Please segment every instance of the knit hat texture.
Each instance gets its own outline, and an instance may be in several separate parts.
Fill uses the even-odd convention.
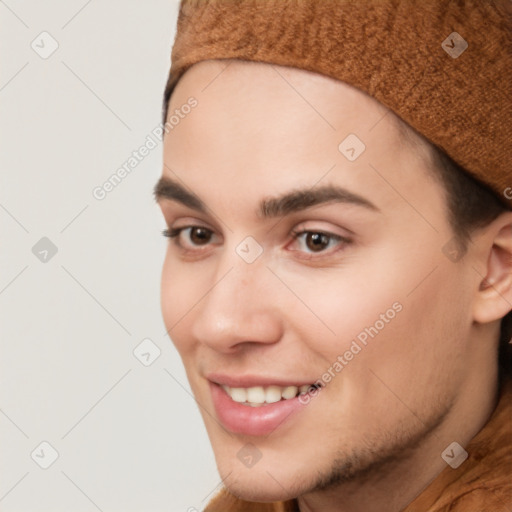
[[[475,178],[488,185],[508,207],[512,209],[512,1],[504,0],[182,0],[171,58],[171,67],[164,96],[164,117],[173,90],[182,75],[195,63],[209,59],[239,59],[300,68],[338,79],[358,88],[378,100],[447,154]]]

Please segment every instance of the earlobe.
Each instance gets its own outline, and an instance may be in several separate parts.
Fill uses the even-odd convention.
[[[512,213],[507,213],[502,215],[488,227],[491,237],[482,236],[482,243],[487,238],[487,256],[486,273],[481,279],[476,300],[474,304],[474,320],[480,323],[487,323],[501,319],[512,310]]]

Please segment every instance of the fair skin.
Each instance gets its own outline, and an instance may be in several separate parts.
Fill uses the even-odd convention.
[[[396,512],[407,506],[446,465],[440,454],[454,441],[463,446],[484,426],[497,402],[497,342],[500,321],[512,304],[512,215],[506,214],[475,234],[465,257],[453,263],[441,249],[454,237],[447,219],[442,187],[429,173],[419,150],[401,141],[391,113],[369,96],[343,83],[305,71],[254,63],[207,61],[194,65],[180,80],[171,98],[170,113],[194,96],[199,105],[165,136],[163,176],[171,186],[159,188],[157,199],[169,229],[184,228],[169,243],[162,273],[162,308],[165,325],[183,361],[192,390],[199,405],[224,483],[232,493],[246,500],[266,502],[298,498],[301,511]],[[366,327],[373,326],[394,303],[402,307],[318,394],[269,433],[254,436],[231,430],[223,424],[214,403],[209,376],[219,374],[265,382],[316,382]],[[302,189],[309,193],[328,186],[341,187],[359,200],[329,200],[298,210],[273,212],[277,216],[262,216],[259,203]],[[337,148],[350,132],[363,141],[367,149],[354,161],[349,161]],[[248,235],[255,239],[264,252],[250,264],[235,249]],[[249,443],[257,448],[262,457],[249,468],[236,455]],[[196,200],[184,200],[183,189]]]

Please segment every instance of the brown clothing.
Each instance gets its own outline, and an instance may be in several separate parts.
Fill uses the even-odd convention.
[[[508,378],[501,386],[498,404],[490,419],[484,427],[466,447],[469,457],[456,469],[447,466],[424,490],[416,499],[401,512],[512,512],[512,378]],[[224,489],[206,506],[205,512],[299,512],[297,500],[275,503],[253,503],[240,500]]]

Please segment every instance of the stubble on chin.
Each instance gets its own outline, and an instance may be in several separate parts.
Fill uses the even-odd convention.
[[[446,405],[442,411],[433,412],[427,422],[421,420],[412,413],[407,427],[403,427],[379,437],[379,441],[372,446],[368,446],[352,453],[340,452],[335,454],[328,470],[318,473],[315,482],[305,494],[330,491],[342,486],[355,483],[360,484],[371,481],[377,482],[404,464],[436,431],[442,425],[450,410],[450,405]]]

